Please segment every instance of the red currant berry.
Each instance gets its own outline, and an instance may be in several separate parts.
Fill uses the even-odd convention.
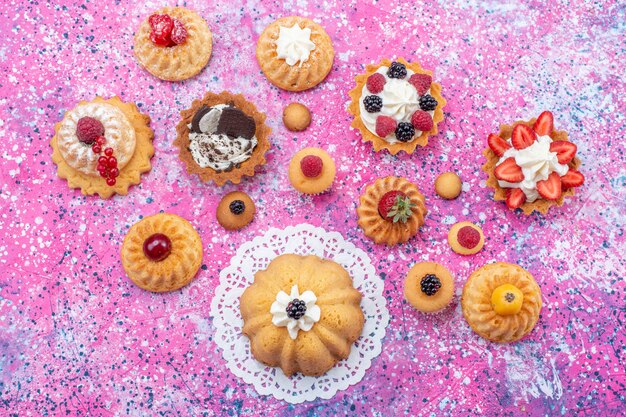
[[[106,149],[105,147],[104,154],[109,157],[113,155],[113,149],[109,147],[107,147]]]
[[[101,146],[97,144],[93,145],[92,149],[94,153],[99,154],[102,150]]]
[[[117,160],[114,156],[110,156],[107,163],[108,167],[117,167]]]
[[[109,171],[109,177],[113,177],[114,178],[119,176],[119,170],[116,168],[111,168]]]
[[[107,166],[106,165],[99,162],[96,169],[97,169],[98,172],[102,172],[107,170]]]
[[[107,185],[112,186],[116,184],[116,180],[117,179],[113,178],[110,177],[106,179],[106,181]]]
[[[100,136],[96,138],[96,144],[101,145],[101,146],[105,144],[106,138],[104,136]]]
[[[108,161],[108,158],[104,156],[100,156],[98,159],[98,167],[102,166],[106,166]],[[99,171],[99,168],[98,169]]]

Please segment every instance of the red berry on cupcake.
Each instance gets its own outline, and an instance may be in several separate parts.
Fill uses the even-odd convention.
[[[379,93],[383,91],[386,80],[384,75],[379,73],[374,73],[368,77],[366,85],[368,90],[372,93],[375,94]]]
[[[305,177],[309,178],[313,178],[317,177],[321,174],[323,166],[323,161],[319,156],[313,155],[306,155],[300,162],[301,171]]]
[[[98,138],[104,134],[104,127],[101,122],[97,119],[90,117],[83,117],[77,121],[76,135],[81,142],[90,145],[94,144]]]
[[[399,222],[406,223],[412,214],[412,209],[415,205],[406,194],[398,190],[392,190],[383,195],[378,204],[378,212],[385,220],[392,221],[395,223]]]

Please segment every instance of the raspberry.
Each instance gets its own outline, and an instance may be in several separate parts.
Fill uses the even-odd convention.
[[[396,123],[394,119],[390,117],[386,116],[378,116],[376,120],[376,133],[379,137],[384,138],[395,131],[396,127]]]
[[[384,75],[380,73],[374,73],[368,77],[366,85],[367,85],[367,88],[371,93],[376,94],[382,91],[386,82]]]
[[[420,108],[425,111],[430,111],[435,110],[438,104],[436,100],[436,99],[429,95],[425,95],[421,97],[420,96],[419,105],[420,103]]]
[[[425,74],[419,74],[415,73],[410,77],[408,82],[414,86],[419,96],[423,96],[429,89],[432,82],[432,76]]]
[[[421,110],[417,110],[411,117],[411,123],[415,129],[420,131],[427,132],[431,130],[433,126],[433,121],[429,113]]]
[[[375,113],[380,111],[383,105],[383,102],[381,97],[376,95],[368,95],[370,96],[366,96],[363,102],[365,109],[368,113]]]
[[[323,166],[323,162],[321,158],[317,156],[313,155],[306,155],[300,162],[301,171],[305,177],[312,178],[318,177],[321,174]]]
[[[78,120],[76,131],[76,135],[80,141],[88,145],[90,145],[94,143],[98,137],[104,135],[104,128],[101,122],[95,118],[89,117],[84,117]]]
[[[480,241],[480,234],[477,230],[470,226],[464,226],[458,231],[457,236],[460,245],[468,249],[472,249],[478,245]]]
[[[150,34],[150,37],[153,43],[160,46],[170,46],[171,42],[170,36],[173,28],[174,28],[174,23],[171,17],[167,15],[160,15],[156,14],[149,17],[149,23],[151,26],[152,30]]]
[[[177,19],[173,19],[173,28],[170,37],[172,42],[177,45],[184,43],[186,41],[188,33],[184,25],[181,21]]]
[[[394,78],[401,79],[405,78],[407,74],[407,70],[405,65],[399,62],[393,62],[390,67],[386,75],[390,78]]]
[[[407,142],[411,140],[415,134],[415,129],[411,123],[402,122],[398,124],[398,125],[395,131],[396,138],[402,142]]]

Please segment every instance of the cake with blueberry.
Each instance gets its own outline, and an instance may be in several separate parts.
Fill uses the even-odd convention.
[[[454,280],[450,272],[442,265],[432,262],[422,262],[416,264],[410,269],[404,282],[403,290],[405,299],[417,310],[426,313],[434,313],[439,312],[449,305],[454,294],[455,285]]]
[[[245,192],[235,191],[227,194],[222,198],[217,207],[216,212],[216,216],[218,221],[221,226],[228,230],[238,230],[248,225],[254,218],[256,211],[256,207],[253,201]]]
[[[121,251],[122,265],[129,278],[139,287],[146,290],[156,292],[163,292],[176,290],[186,285],[193,279],[201,265],[203,252],[201,239],[194,227],[186,220],[174,214],[160,213],[142,219],[131,227],[124,240]]]
[[[330,155],[322,149],[310,147],[302,149],[293,156],[290,162],[289,169],[289,181],[296,190],[305,194],[320,194],[330,189],[334,180],[336,172],[336,167],[334,162]]]
[[[58,176],[67,180],[70,188],[80,188],[83,194],[88,195],[98,194],[102,198],[110,198],[114,193],[126,195],[131,185],[140,183],[140,175],[151,170],[150,160],[154,153],[152,142],[154,132],[149,128],[150,120],[149,116],[142,114],[134,103],[124,103],[117,97],[106,99],[97,97],[91,102],[82,101],[74,108],[66,112],[61,122],[55,124],[55,134],[51,141],[53,162],[57,165]]]
[[[178,81],[190,78],[198,74],[208,64],[212,51],[212,34],[205,20],[194,11],[181,7],[166,7],[153,13],[142,22],[135,35],[134,46],[134,53],[140,65],[153,75],[167,81]]]
[[[416,185],[403,178],[391,176],[379,179],[367,187],[361,197],[357,208],[358,224],[367,236],[378,244],[386,244],[390,246],[407,241],[418,232],[419,228],[424,224],[424,218],[427,212],[424,196]]]
[[[371,142],[376,151],[386,149],[393,154],[403,151],[410,153],[414,152],[417,146],[427,146],[428,137],[438,133],[438,123],[443,120],[443,108],[447,101],[441,96],[441,85],[432,81],[432,72],[424,69],[417,63],[410,63],[400,58],[393,62],[387,59],[376,65],[367,65],[365,73],[355,77],[356,87],[348,93],[352,99],[348,109],[354,118],[351,126],[359,130],[364,141]]]
[[[581,163],[580,159],[576,157],[577,146],[569,141],[567,132],[555,130],[552,112],[544,111],[538,118],[527,121],[517,121],[510,125],[501,125],[499,134],[490,134],[487,141],[488,147],[483,153],[488,162],[481,168],[488,174],[487,185],[495,190],[494,200],[505,201],[510,210],[520,209],[527,215],[535,211],[546,213],[553,206],[563,204],[565,197],[574,195],[574,189],[584,184],[584,176],[578,169]]]
[[[257,110],[255,106],[240,95],[234,95],[228,92],[217,94],[208,92],[201,100],[194,100],[192,107],[181,112],[181,120],[176,127],[178,135],[173,144],[179,148],[179,157],[185,163],[188,173],[198,175],[204,182],[213,181],[220,186],[227,182],[239,183],[242,176],[254,176],[256,166],[265,164],[265,154],[270,146],[268,137],[271,130],[265,123],[265,115]]]
[[[352,279],[346,270],[336,262],[310,255],[283,254],[271,261],[267,268],[256,273],[253,282],[243,293],[240,299],[240,307],[243,320],[243,333],[249,338],[251,352],[257,360],[268,366],[281,368],[284,374],[288,376],[298,373],[309,376],[323,375],[339,361],[347,358],[355,341],[360,337],[365,320],[360,304],[363,295],[353,286]]]

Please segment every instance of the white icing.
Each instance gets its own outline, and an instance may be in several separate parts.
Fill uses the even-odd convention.
[[[309,331],[313,326],[320,319],[321,313],[320,307],[316,305],[317,298],[313,292],[308,290],[299,295],[298,285],[294,285],[291,289],[291,293],[289,295],[283,291],[279,292],[276,297],[276,301],[271,304],[270,311],[272,318],[272,323],[279,327],[287,327],[290,338],[296,340],[299,330],[305,331]],[[300,319],[296,320],[288,316],[286,310],[289,303],[295,299],[298,299],[306,303],[306,312]]]
[[[563,176],[568,172],[569,168],[567,164],[561,164],[558,162],[557,153],[550,151],[550,145],[552,141],[549,136],[539,136],[535,142],[531,145],[522,150],[518,150],[512,147],[505,152],[496,165],[500,165],[503,161],[510,157],[514,157],[517,165],[521,167],[524,175],[524,180],[518,183],[511,183],[504,181],[498,180],[499,186],[503,188],[520,188],[526,196],[526,201],[533,202],[539,197],[536,187],[538,181],[546,180],[552,172],[556,172],[559,176]]]
[[[231,169],[235,166],[244,162],[250,158],[258,142],[256,135],[249,139],[242,137],[233,138],[229,137],[225,134],[218,134],[214,133],[217,129],[222,111],[227,105],[223,104],[219,104],[211,107],[211,110],[202,117],[199,123],[200,130],[204,133],[197,133],[190,130],[189,137],[190,142],[189,149],[195,162],[201,167],[205,168],[209,167],[217,171],[225,171]],[[190,129],[192,125],[187,125]]]
[[[276,47],[277,57],[285,60],[288,65],[292,66],[299,62],[299,67],[300,66],[309,59],[311,51],[315,49],[315,45],[311,40],[311,29],[307,28],[302,29],[297,23],[290,28],[280,26],[279,31],[279,35],[276,41]]]
[[[365,109],[364,102],[365,97],[375,94],[367,89],[367,84],[363,86],[360,102],[360,117],[367,129],[371,132],[376,135],[376,118],[381,115],[388,116],[394,119],[397,123],[404,122],[411,123],[411,117],[415,111],[420,109],[419,104],[419,96],[414,86],[408,82],[409,78],[415,73],[407,67],[407,75],[404,79],[390,78],[386,75],[389,67],[385,66],[381,66],[376,72],[382,74],[385,78],[386,82],[383,91],[376,94],[382,98],[383,105],[380,111],[375,113],[370,113]],[[384,138],[388,142],[393,144],[399,142],[393,133]],[[422,131],[416,130],[413,140],[421,135]],[[434,110],[428,112],[432,118],[434,114]],[[430,89],[424,94],[426,95],[430,94]]]

